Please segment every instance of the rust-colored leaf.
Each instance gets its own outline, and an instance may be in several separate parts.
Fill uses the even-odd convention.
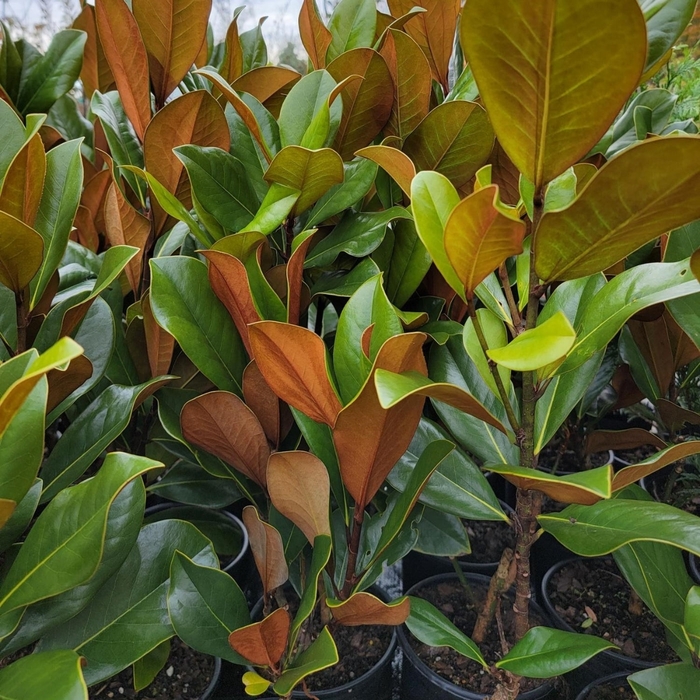
[[[426,9],[425,13],[418,14],[406,23],[405,29],[421,48],[429,61],[433,77],[443,86],[444,92],[448,92],[447,78],[449,70],[449,63],[453,48],[453,43],[459,14],[461,7],[461,0],[421,0],[417,3],[412,0],[389,0],[389,7],[393,17],[398,17],[408,14],[413,7],[417,5]]]
[[[313,67],[317,70],[325,67],[327,51],[332,41],[332,35],[321,19],[316,5],[315,0],[304,0],[299,15],[299,28],[302,43],[308,54]]]
[[[369,48],[357,48],[340,55],[328,65],[327,70],[339,84],[351,76],[361,76],[363,80],[354,80],[345,84],[341,93],[343,105],[341,122],[335,137],[334,147],[344,160],[350,160],[356,150],[370,144],[386,125],[391,113],[394,100],[392,76],[384,58],[377,52]]]
[[[0,230],[3,234],[0,238],[0,283],[11,289],[16,293],[22,291],[30,282],[40,267],[43,259],[44,245],[43,239],[40,234],[20,220],[0,210]]]
[[[142,299],[141,305],[148,358],[152,378],[168,374],[172,361],[175,343],[174,337],[158,325],[153,315],[150,300],[150,294],[147,292]]]
[[[691,440],[687,442],[675,445],[638,463],[620,470],[613,476],[613,491],[617,491],[657,471],[670,464],[700,453],[700,440]]]
[[[177,197],[187,209],[191,207],[191,194],[190,183],[182,163],[173,152],[174,147],[190,144],[206,147],[217,147],[228,151],[230,144],[230,136],[227,122],[222,108],[208,91],[198,90],[183,95],[167,104],[154,118],[147,130],[144,141],[144,155],[146,168],[166,189]],[[154,207],[157,234],[162,231],[167,220],[167,216],[160,208]]]
[[[398,136],[402,141],[412,132],[429,112],[432,89],[432,83],[429,63],[417,43],[405,32],[392,29],[388,32],[380,52],[388,65],[394,83],[394,99],[389,121],[385,133]]]
[[[239,38],[238,22],[237,21],[239,12],[237,10],[227,30],[224,44],[225,48],[224,57],[219,73],[229,84],[242,75],[243,67],[243,53],[241,44]],[[197,67],[200,68],[206,65],[206,58],[205,61],[197,63]]]
[[[248,406],[237,395],[224,391],[213,391],[193,399],[185,404],[180,417],[183,434],[186,440],[218,457],[260,485],[265,488],[267,462],[270,452],[266,437],[258,419]]]
[[[151,118],[151,105],[149,81],[148,59],[145,46],[135,18],[124,0],[96,0],[95,5],[96,26],[104,53],[114,78],[125,112],[142,142]]]
[[[334,426],[342,405],[330,382],[327,365],[326,346],[321,338],[307,328],[271,321],[262,321],[249,326],[250,342],[256,362],[267,383],[282,400],[301,411],[314,420]]]
[[[106,92],[110,90],[115,82],[113,75],[98,36],[94,9],[92,5],[85,4],[81,12],[72,24],[74,28],[83,31],[87,34],[87,38],[83,54],[83,61],[80,76],[87,97],[89,100],[95,91]]]
[[[356,398],[340,412],[332,434],[338,456],[343,483],[355,500],[357,508],[364,508],[378,491],[388,474],[409,445],[419,422],[425,398],[418,396],[412,396],[393,408],[385,409],[380,404],[374,380],[375,371],[380,368],[397,373],[412,371],[427,375],[427,370],[422,350],[425,335],[421,333],[412,333],[393,337],[386,341],[380,349],[371,372],[362,390]]]
[[[93,216],[87,207],[79,205],[74,221],[75,230],[71,234],[71,239],[76,241],[96,254],[99,247],[99,237]]]
[[[141,252],[130,261],[126,268],[126,274],[131,288],[135,293],[139,289],[145,249],[151,232],[151,223],[148,218],[137,212],[124,196],[116,184],[112,184],[107,193],[105,200],[105,214],[106,236],[111,246],[126,245],[138,247]]]
[[[219,89],[224,97],[236,111],[241,118],[260,147],[268,163],[273,159],[263,136],[259,125],[253,112],[222,77],[218,74],[209,70],[198,70],[196,73],[203,76],[213,83],[214,86]]]
[[[68,368],[64,370],[53,369],[47,375],[49,388],[46,413],[50,412],[82,385],[92,376],[93,370],[93,366],[89,359],[82,354],[72,360]]]
[[[633,450],[643,446],[648,445],[662,449],[667,446],[665,442],[655,434],[641,428],[632,428],[621,430],[596,430],[589,434],[586,440],[585,451],[590,454],[603,451],[612,450]]]
[[[251,549],[256,566],[262,582],[263,590],[265,595],[282,585],[288,580],[288,569],[284,554],[284,547],[280,533],[271,525],[261,520],[255,507],[247,506],[243,509],[242,518],[248,532]]]
[[[0,210],[5,211],[29,226],[33,226],[42,196],[46,170],[46,158],[43,143],[39,134],[35,134],[23,147],[10,164],[2,184],[2,190],[0,194]]]
[[[89,210],[98,233],[103,233],[105,229],[104,214],[104,202],[107,192],[113,181],[112,172],[112,168],[110,167],[99,172],[86,183],[81,196],[81,205],[85,207]]]
[[[231,86],[234,90],[251,94],[262,103],[266,101],[281,90],[288,89],[301,78],[300,74],[291,69],[277,66],[264,66],[252,70],[237,78]]]
[[[411,190],[411,183],[416,174],[416,168],[411,159],[401,151],[395,148],[383,145],[377,145],[367,147],[357,151],[357,155],[364,157],[376,163],[386,171],[396,182],[405,194],[410,198]]]
[[[688,425],[695,426],[700,426],[700,413],[692,410],[686,409],[674,402],[662,398],[655,401],[658,415],[666,428],[671,431],[678,432]]]
[[[275,508],[298,527],[312,544],[317,535],[331,535],[329,518],[330,498],[330,483],[327,469],[321,460],[309,452],[301,451],[275,452],[269,459],[267,473],[267,484],[270,497]]]
[[[309,235],[294,249],[287,263],[285,272],[287,285],[287,322],[295,325],[299,323],[302,309],[302,298],[304,290],[303,274],[305,257],[314,237],[312,232],[308,232]]]
[[[674,366],[676,370],[680,369],[696,359],[700,358],[700,349],[678,324],[668,311],[664,308],[664,315],[674,356]]]
[[[193,65],[202,45],[205,41],[212,0],[133,0],[133,12],[141,32],[148,57],[151,78],[158,106],[163,106],[167,97],[172,93]]]
[[[496,206],[500,189],[495,185],[490,185],[476,192],[460,202],[451,213],[445,227],[444,244],[448,258],[465,289],[467,298],[473,298],[476,287],[508,258],[522,252],[526,226],[520,219],[508,217]]]
[[[261,424],[269,442],[274,448],[278,447],[281,440],[291,426],[293,419],[287,405],[282,403],[266,382],[256,363],[253,359],[244,370],[242,381],[242,388],[245,401],[257,417]]]
[[[496,141],[489,160],[492,167],[492,183],[500,187],[500,194],[501,198],[504,203],[512,206],[516,206],[520,199],[519,183],[520,173],[507,155],[498,141]],[[590,166],[594,172],[596,169]]]
[[[255,306],[249,284],[247,272],[243,262],[232,255],[220,251],[211,250],[202,252],[209,262],[209,279],[214,292],[227,309],[233,320],[249,355],[253,357],[249,338],[248,325],[261,320],[260,316]]]
[[[652,373],[655,381],[662,395],[666,395],[675,375],[674,357],[665,317],[663,314],[656,319],[646,322],[630,320],[627,325],[635,343]]]
[[[334,619],[340,624],[346,626],[381,625],[398,626],[405,622],[410,613],[410,602],[408,597],[404,597],[389,604],[385,603],[374,595],[366,592],[360,592],[353,595],[344,601],[329,600],[328,604],[333,614]]]
[[[375,326],[374,322],[366,328],[363,332],[361,336],[361,347],[364,354],[366,358],[370,359],[371,345],[371,339]]]
[[[229,636],[229,643],[233,650],[255,665],[271,667],[275,667],[282,657],[286,649],[291,623],[291,616],[284,607],[274,611],[262,621],[234,630]]]

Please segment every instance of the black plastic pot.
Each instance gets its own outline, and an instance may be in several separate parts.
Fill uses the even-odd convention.
[[[247,584],[252,567],[252,554],[250,549],[248,533],[242,521],[234,515],[224,510],[210,510],[197,506],[186,506],[171,502],[167,502],[151,506],[146,509],[144,515],[144,522],[152,522],[164,519],[181,519],[189,521],[199,513],[220,518],[224,521],[230,522],[231,526],[237,533],[241,541],[239,552],[223,565],[221,569],[230,575],[243,587]]]
[[[349,698],[353,700],[391,700],[393,683],[392,664],[397,645],[397,633],[394,629],[389,646],[379,661],[366,673],[339,687],[325,690],[315,690],[311,693],[320,700],[343,700]],[[369,592],[388,603],[388,598],[382,589],[377,586],[369,587]],[[254,620],[260,617],[263,602],[261,598],[251,612],[251,616]],[[308,696],[303,691],[295,690],[292,694],[292,699],[308,700]],[[280,700],[276,697],[267,697],[262,700]]]
[[[575,700],[589,700],[589,695],[593,689],[606,685],[610,685],[614,689],[624,687],[627,683],[628,672],[620,672],[595,680],[590,683],[576,696]]]
[[[215,657],[214,662],[214,668],[211,680],[208,686],[204,692],[200,697],[200,700],[212,700],[219,684],[221,678],[222,668],[222,661],[219,657]]]
[[[401,626],[398,631],[399,643],[403,653],[401,700],[483,700],[486,695],[459,687],[444,679],[426,665],[415,652],[408,641],[409,632],[405,626]],[[519,700],[542,700],[546,698],[557,700],[562,697],[554,681],[548,681],[537,688],[518,695]],[[447,580],[457,580],[456,573],[433,576],[418,583],[407,592],[410,596],[422,587]],[[488,586],[490,579],[486,576],[467,572],[465,576],[468,582]],[[545,619],[546,615],[533,601],[532,608]]]
[[[442,574],[449,574],[454,572],[454,566],[452,561],[449,557],[435,556],[415,551],[411,551],[402,561],[404,591],[408,589],[430,577]],[[490,576],[495,572],[499,562],[474,562],[468,555],[457,559],[462,571]],[[515,512],[506,502],[499,501],[502,508],[510,517]]]
[[[577,690],[592,678],[601,678],[612,674],[624,672],[628,673],[662,665],[657,662],[646,661],[626,656],[620,652],[607,650],[598,654],[585,664],[569,674],[571,685],[577,686]],[[553,575],[569,563],[582,559],[584,557],[571,557],[554,565],[544,576],[541,585],[541,599],[544,607],[556,627],[565,631],[576,632],[558,613],[551,601],[547,590],[549,582]]]
[[[691,554],[689,558],[689,567],[691,575],[695,582],[700,585],[700,559],[695,555]]]

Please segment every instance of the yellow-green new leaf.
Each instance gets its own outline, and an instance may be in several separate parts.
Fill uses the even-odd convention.
[[[627,257],[630,253],[665,233],[700,218],[700,199],[696,196],[700,188],[700,137],[682,134],[646,140],[629,148],[603,166],[568,208],[545,214],[538,229],[534,244],[538,276],[545,281],[566,280],[587,276],[604,270]]]
[[[292,145],[284,148],[276,155],[265,174],[266,181],[280,184],[301,192],[293,210],[294,215],[304,212],[326,193],[333,185],[343,182],[344,176],[343,162],[340,156],[331,149],[325,148],[317,150],[310,150],[300,146]]]
[[[2,233],[0,240],[0,283],[9,288],[14,292],[18,292],[26,287],[39,269],[43,259],[44,242],[41,235],[18,219],[5,212],[0,211],[0,229]]]
[[[535,3],[516,0],[469,0],[463,12],[460,32],[462,45],[500,143],[517,168],[538,188],[562,173],[581,158],[598,142],[639,82],[646,60],[647,44],[644,17],[636,0],[541,0]]]
[[[419,237],[430,254],[436,267],[453,290],[464,299],[464,288],[447,255],[444,243],[444,230],[451,213],[460,201],[459,195],[453,185],[445,176],[433,171],[424,171],[415,176],[411,183],[412,209],[417,232]]]
[[[612,467],[608,465],[598,468],[563,476],[559,476],[545,472],[517,466],[505,465],[489,465],[489,470],[501,475],[508,481],[517,487],[530,490],[538,490],[554,500],[562,503],[591,505],[602,499],[610,498],[612,493]]]
[[[514,371],[524,372],[537,370],[555,365],[564,359],[573,346],[576,338],[576,334],[567,317],[560,311],[537,327],[526,331],[519,335],[505,347],[488,350],[487,354],[493,361]]]
[[[444,235],[444,246],[448,259],[463,285],[468,299],[473,298],[475,290],[479,284],[508,258],[522,252],[526,227],[524,223],[517,218],[508,216],[496,207],[500,189],[495,185],[490,185],[477,191],[459,203],[452,212],[446,224]]]

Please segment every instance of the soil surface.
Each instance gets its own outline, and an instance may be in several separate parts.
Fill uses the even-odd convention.
[[[415,652],[424,663],[443,678],[456,685],[474,692],[489,694],[496,689],[496,680],[478,664],[447,647],[433,647],[423,644],[407,633],[408,640]],[[459,581],[445,581],[421,587],[414,595],[429,601],[451,620],[463,632],[471,637],[478,612],[482,608],[486,593],[486,586],[472,585],[469,596]],[[496,623],[493,622],[483,643],[478,645],[488,664],[493,664],[503,656]],[[502,620],[507,640],[512,643],[509,632],[512,628],[513,617],[512,604],[505,601],[502,607]],[[544,683],[542,680],[524,679],[521,688],[521,692],[533,689]],[[538,620],[532,615],[532,624],[538,624]]]
[[[383,657],[390,645],[393,631],[393,627],[381,626],[370,626],[348,627],[337,625],[332,631],[332,635],[337,647],[340,660],[338,664],[321,672],[307,678],[307,687],[312,691],[336,688],[352,681],[368,672]]]
[[[644,445],[632,450],[627,450],[615,451],[615,456],[617,460],[631,464],[635,464],[655,454],[659,451],[656,447],[649,445]]]
[[[636,696],[630,686],[625,683],[619,687],[613,684],[607,684],[595,688],[585,696],[585,700],[636,700]]]
[[[668,498],[664,498],[668,481],[673,475],[673,471],[669,469],[659,472],[648,479],[648,487],[656,499],[674,506],[692,514],[700,516],[700,483],[698,479],[699,473],[692,465],[688,465],[683,473],[678,474],[671,488]]]
[[[464,520],[463,523],[467,530],[472,549],[471,554],[458,558],[464,562],[484,564],[489,563],[498,563],[505,548],[515,546],[515,535],[511,526],[503,521],[470,521]]]
[[[666,663],[678,661],[676,654],[665,642],[665,631],[663,625],[639,599],[631,600],[632,589],[622,576],[611,558],[576,560],[563,567],[551,577],[547,591],[556,611],[576,631],[603,637],[618,645],[624,655],[648,661]]]
[[[214,669],[214,658],[194,651],[178,639],[174,637],[171,642],[171,654],[163,669],[159,672],[151,685],[137,693],[134,689],[131,667],[106,682],[94,686],[89,689],[89,700],[125,699],[130,700],[199,700],[209,685]]]

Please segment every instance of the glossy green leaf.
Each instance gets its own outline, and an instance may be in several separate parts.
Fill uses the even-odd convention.
[[[656,542],[635,542],[615,550],[613,554],[616,564],[627,581],[656,617],[661,620],[682,644],[686,644],[687,636],[683,628],[686,599],[693,582],[688,574],[682,552],[677,548]],[[652,501],[651,497],[639,487],[625,489],[620,497],[647,502]]]
[[[489,470],[501,475],[507,480],[520,488],[540,491],[555,501],[566,503],[592,504],[603,498],[610,498],[612,494],[612,467],[608,465],[563,476],[559,476],[542,471],[518,466],[506,465],[489,465]]]
[[[535,328],[527,330],[517,336],[507,345],[501,348],[490,349],[487,354],[491,360],[514,371],[524,372],[536,370],[560,363],[574,345],[576,338],[576,334],[570,322],[562,312],[558,312]]]
[[[465,350],[478,369],[482,379],[489,387],[494,394],[499,393],[486,356],[479,341],[472,319],[468,318],[463,328],[463,339]],[[481,308],[476,311],[478,320],[489,348],[496,349],[504,347],[508,342],[508,336],[504,323],[492,312],[486,308]],[[511,372],[506,366],[499,366],[498,370],[504,386],[509,386]]]
[[[440,463],[421,492],[419,501],[440,511],[467,519],[478,520],[501,520],[508,521],[491,487],[480,469],[459,448],[455,448]],[[425,418],[422,418],[411,444],[387,478],[389,483],[396,490],[403,492],[420,456],[429,444],[437,440],[450,440],[449,435],[435,423]]]
[[[241,232],[253,231],[266,235],[271,233],[281,225],[287,218],[296,204],[300,196],[300,191],[278,183],[272,183],[254,218]]]
[[[564,363],[558,368],[558,374],[564,374],[582,365],[612,340],[627,320],[639,311],[652,305],[694,294],[700,292],[700,285],[690,272],[688,259],[677,263],[652,263],[640,265],[625,271],[607,283],[588,303],[575,324],[576,340]]]
[[[377,21],[376,3],[372,0],[341,0],[336,6],[329,21],[328,28],[331,32],[332,38],[327,54],[327,61],[331,61],[341,54],[352,49],[372,46],[375,36]]]
[[[580,666],[597,654],[607,649],[616,648],[616,646],[608,641],[594,636],[537,626],[530,629],[522,639],[517,642],[501,660],[496,663],[497,667],[511,672],[515,674],[532,678],[552,678],[570,671]]]
[[[354,293],[340,315],[333,350],[333,366],[341,398],[346,403],[350,402],[359,392],[370,373],[374,359],[383,343],[390,338],[403,332],[401,323],[383,289],[381,276],[376,276],[365,283]],[[368,347],[364,347],[365,333],[372,326]]]
[[[328,101],[336,86],[336,82],[326,70],[318,70],[308,74],[292,87],[281,108],[279,119],[280,140],[283,147],[291,145],[301,145],[308,130],[312,125],[317,114],[325,110],[329,110]],[[331,106],[328,115],[328,122],[325,137],[320,144],[315,144],[316,148],[328,145],[332,140],[339,125],[342,111],[342,104],[340,100],[335,100]]]
[[[403,307],[418,288],[429,270],[432,263],[430,255],[418,236],[414,221],[405,219],[398,219],[393,226],[394,241],[389,268],[385,275],[386,280],[385,285],[388,297],[397,307]]]
[[[47,153],[47,168],[43,192],[34,227],[44,240],[44,261],[32,285],[32,307],[36,304],[42,296],[66,249],[74,218],[79,204],[83,181],[83,169],[80,150],[81,140],[67,142],[54,147]]]
[[[239,500],[242,496],[234,482],[217,478],[210,474],[199,465],[191,462],[178,461],[156,482],[149,486],[149,492],[162,498],[184,504],[214,508],[223,508]]]
[[[633,501],[622,499],[602,500],[592,506],[572,505],[560,513],[552,513],[539,516],[540,525],[574,553],[584,556],[601,556],[632,542],[649,541],[667,544],[686,550],[700,556],[700,518],[663,503]]]
[[[700,670],[687,663],[675,663],[656,667],[636,672],[628,677],[628,682],[639,700],[666,700],[670,698],[682,700],[691,700],[697,692],[698,684],[700,684]],[[669,691],[673,694],[669,697]]]
[[[450,557],[459,557],[471,553],[471,547],[466,529],[459,517],[430,508],[425,508],[417,527],[420,534],[413,550],[433,556]]]
[[[678,134],[641,142],[615,157],[595,174],[572,205],[562,211],[545,213],[534,239],[537,274],[546,281],[573,279],[605,270],[664,233],[700,218],[700,207],[692,195],[700,183],[700,137],[683,134]]]
[[[374,182],[377,171],[377,164],[361,157],[349,163],[344,164],[344,181],[330,189],[316,204],[310,213],[306,226],[311,228],[344,211],[358,202],[368,193]]]
[[[485,164],[493,148],[494,140],[493,130],[485,110],[478,104],[461,100],[456,100],[443,103],[429,113],[406,139],[403,150],[419,171],[436,171],[443,175],[458,189],[467,184],[481,166]]]
[[[178,637],[191,647],[200,652],[225,659],[232,663],[241,664],[247,663],[229,646],[228,637],[232,631],[251,622],[245,597],[236,582],[227,574],[218,569],[196,564],[179,550],[173,557],[167,601],[170,619]]]
[[[116,385],[108,386],[67,428],[42,466],[41,475],[44,485],[41,502],[46,503],[64,488],[83,475],[104,450],[118,438],[129,424],[135,404],[144,393],[158,387],[163,379],[159,378],[143,384],[129,387]]]
[[[23,76],[18,95],[16,105],[22,114],[48,112],[52,105],[72,88],[77,80],[82,66],[83,50],[88,36],[84,32],[72,29],[66,29],[54,35],[46,53],[31,65],[31,70]]]
[[[34,483],[18,504],[11,516],[0,530],[0,552],[5,552],[11,545],[17,541],[27,528],[32,521],[38,505],[42,487],[42,483],[40,479],[35,479]]]
[[[461,43],[500,143],[518,170],[539,188],[561,174],[589,151],[604,133],[639,82],[646,60],[646,30],[643,17],[636,0],[608,3],[592,0],[570,4],[561,0],[548,0],[545,5],[523,5],[517,0],[470,0],[461,17]],[[500,21],[493,23],[494,12]],[[514,127],[513,116],[519,114]]]
[[[186,168],[191,183],[194,205],[200,219],[211,231],[212,227],[208,225],[209,218],[213,216],[213,224],[218,230],[217,238],[242,229],[253,219],[259,203],[256,195],[249,183],[244,169],[240,161],[225,151],[217,148],[207,148],[191,145],[177,147],[174,152]]]
[[[118,570],[136,542],[142,522],[146,496],[142,479],[133,479],[116,497],[109,509],[104,536],[104,545],[98,568],[86,583],[71,588],[60,594],[35,603],[26,608],[19,627],[13,635],[5,643],[2,653],[10,653],[34,643],[46,633],[62,624],[83,609],[101,586]]]
[[[395,406],[403,400],[412,396],[425,396],[449,404],[464,413],[478,418],[507,435],[508,430],[501,421],[493,415],[473,396],[456,385],[444,383],[434,382],[417,372],[393,373],[382,369],[378,369],[375,376],[375,383],[379,399],[382,407],[387,409]]]
[[[274,692],[281,696],[287,695],[307,676],[334,665],[338,662],[338,651],[328,628],[325,626],[314,642],[286,669],[273,686]]]
[[[517,463],[519,459],[519,452],[514,442],[497,428],[440,401],[433,401],[433,406],[451,434],[466,451],[484,462],[495,463]],[[470,394],[502,423],[507,422],[505,410],[500,401],[483,380],[474,364],[465,352],[461,338],[453,336],[442,346],[433,346],[430,351],[429,370],[430,375],[435,381],[454,384]]]
[[[176,339],[184,351],[201,372],[220,389],[241,395],[241,377],[247,361],[243,345],[228,312],[211,290],[208,280],[206,265],[197,259],[184,257],[169,257],[151,260],[152,280],[151,305],[156,321]]]
[[[476,644],[449,621],[445,615],[439,611],[431,604],[423,599],[413,596],[409,598],[411,605],[411,613],[405,624],[414,637],[425,644],[435,647],[446,646],[487,668],[487,664]]]
[[[96,571],[103,552],[106,523],[111,504],[128,482],[161,465],[149,459],[113,452],[106,459],[97,475],[91,479],[66,489],[49,504],[37,520],[0,588],[0,610],[9,611],[55,595],[87,581]]]
[[[381,244],[388,224],[397,219],[410,219],[410,214],[404,209],[400,207],[393,207],[382,212],[362,213],[354,214],[349,211],[328,236],[315,245],[307,256],[304,264],[304,268],[321,267],[329,265],[342,253],[346,253],[355,257],[363,257],[369,255]]]
[[[157,646],[135,662],[132,667],[133,673],[133,682],[134,688],[137,692],[142,690],[150,685],[158,674],[164,667],[167,662],[171,652],[171,645],[168,639]]]
[[[688,25],[693,16],[697,0],[638,0],[644,15],[647,27],[648,45],[645,71],[659,63],[673,47]]]
[[[0,83],[11,101],[2,100],[4,104],[3,112],[6,112],[6,108],[10,110],[13,114],[16,114],[10,105],[16,100],[21,78],[23,60],[14,41],[12,39],[10,29],[4,20],[1,24],[2,34],[2,45],[0,48]],[[0,182],[4,175],[5,169],[0,165]],[[9,142],[3,145],[8,146]],[[2,156],[0,156],[1,163]]]
[[[394,502],[390,511],[384,515],[384,522],[379,540],[372,554],[372,563],[378,560],[397,536],[409,516],[421,493],[426,484],[440,464],[454,449],[454,443],[447,440],[438,440],[430,443],[423,451],[412,470],[402,493]]]
[[[170,582],[170,565],[175,552],[179,551],[198,565],[216,567],[218,561],[208,540],[191,524],[176,520],[165,520],[144,526],[133,549],[120,568],[100,589],[85,608],[69,622],[56,629],[42,639],[39,649],[70,648],[86,658],[85,677],[87,682],[92,685],[113,676],[175,634],[168,615],[167,598]]]
[[[683,622],[687,634],[690,639],[696,654],[700,648],[700,586],[693,586],[688,591],[685,603]]]
[[[103,129],[111,155],[116,165],[143,168],[144,164],[143,150],[133,127],[125,114],[118,92],[114,91],[103,94],[96,90],[91,99],[90,109],[98,118]],[[145,189],[136,176],[128,171],[123,171],[124,177],[134,191],[143,201]]]
[[[0,671],[0,697],[7,700],[35,700],[39,698],[46,700],[88,700],[88,691],[82,673],[82,661],[79,655],[70,650],[59,650],[37,654],[32,654],[18,660]]]

